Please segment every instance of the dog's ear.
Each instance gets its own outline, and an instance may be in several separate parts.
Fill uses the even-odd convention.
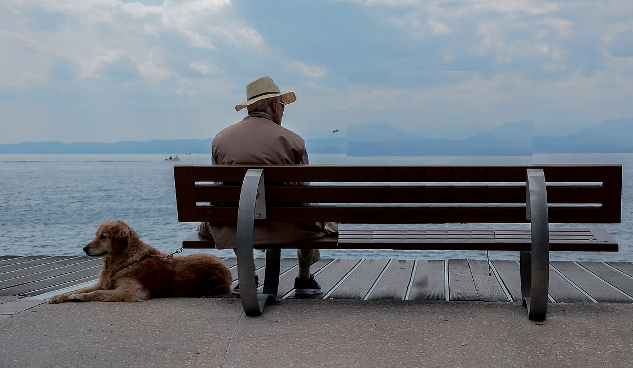
[[[122,221],[118,220],[110,223],[108,230],[110,235],[113,239],[122,240],[127,242],[130,234],[130,230],[129,226]]]

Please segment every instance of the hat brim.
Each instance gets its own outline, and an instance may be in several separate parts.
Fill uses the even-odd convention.
[[[270,99],[281,96],[283,104],[288,104],[292,103],[296,101],[296,96],[294,92],[284,92],[286,93],[267,94],[247,101],[243,103],[239,104],[235,106],[235,110],[238,111],[255,103],[266,99]]]

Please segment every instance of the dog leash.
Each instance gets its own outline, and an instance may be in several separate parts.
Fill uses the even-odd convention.
[[[175,251],[171,253],[166,256],[160,255],[154,255],[148,254],[144,257],[141,260],[141,261],[148,258],[173,258],[174,255],[183,252],[183,248],[182,247],[175,250]]]
[[[177,249],[173,252],[169,254],[166,258],[173,258],[174,255],[180,253],[184,252],[183,251],[183,248],[181,247]]]

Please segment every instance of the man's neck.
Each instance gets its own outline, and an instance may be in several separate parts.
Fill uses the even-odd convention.
[[[258,117],[267,119],[272,121],[273,120],[271,115],[265,112],[258,111],[247,114],[250,117]]]

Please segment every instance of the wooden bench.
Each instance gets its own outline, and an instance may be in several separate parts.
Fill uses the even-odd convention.
[[[215,166],[174,166],[178,219],[182,222],[238,221],[238,271],[242,303],[247,316],[261,315],[265,304],[277,300],[281,248],[445,250],[498,250],[519,251],[522,298],[531,320],[544,320],[547,313],[550,251],[618,251],[618,244],[604,228],[549,228],[549,223],[617,223],[621,221],[622,166],[618,165],[560,165],[464,167],[280,165],[219,165]],[[253,236],[254,221],[275,221],[330,221],[353,224],[369,224],[354,230],[340,231],[338,236],[278,245],[267,245],[264,291],[258,295],[254,279]],[[213,248],[213,240],[200,237],[196,232],[182,242],[185,248]],[[402,224],[403,229],[373,230],[370,224]],[[460,224],[457,229],[429,228],[429,224]],[[283,185],[290,182],[308,182],[310,185]],[[494,228],[466,224],[498,224]],[[509,223],[525,225],[508,227]]]

